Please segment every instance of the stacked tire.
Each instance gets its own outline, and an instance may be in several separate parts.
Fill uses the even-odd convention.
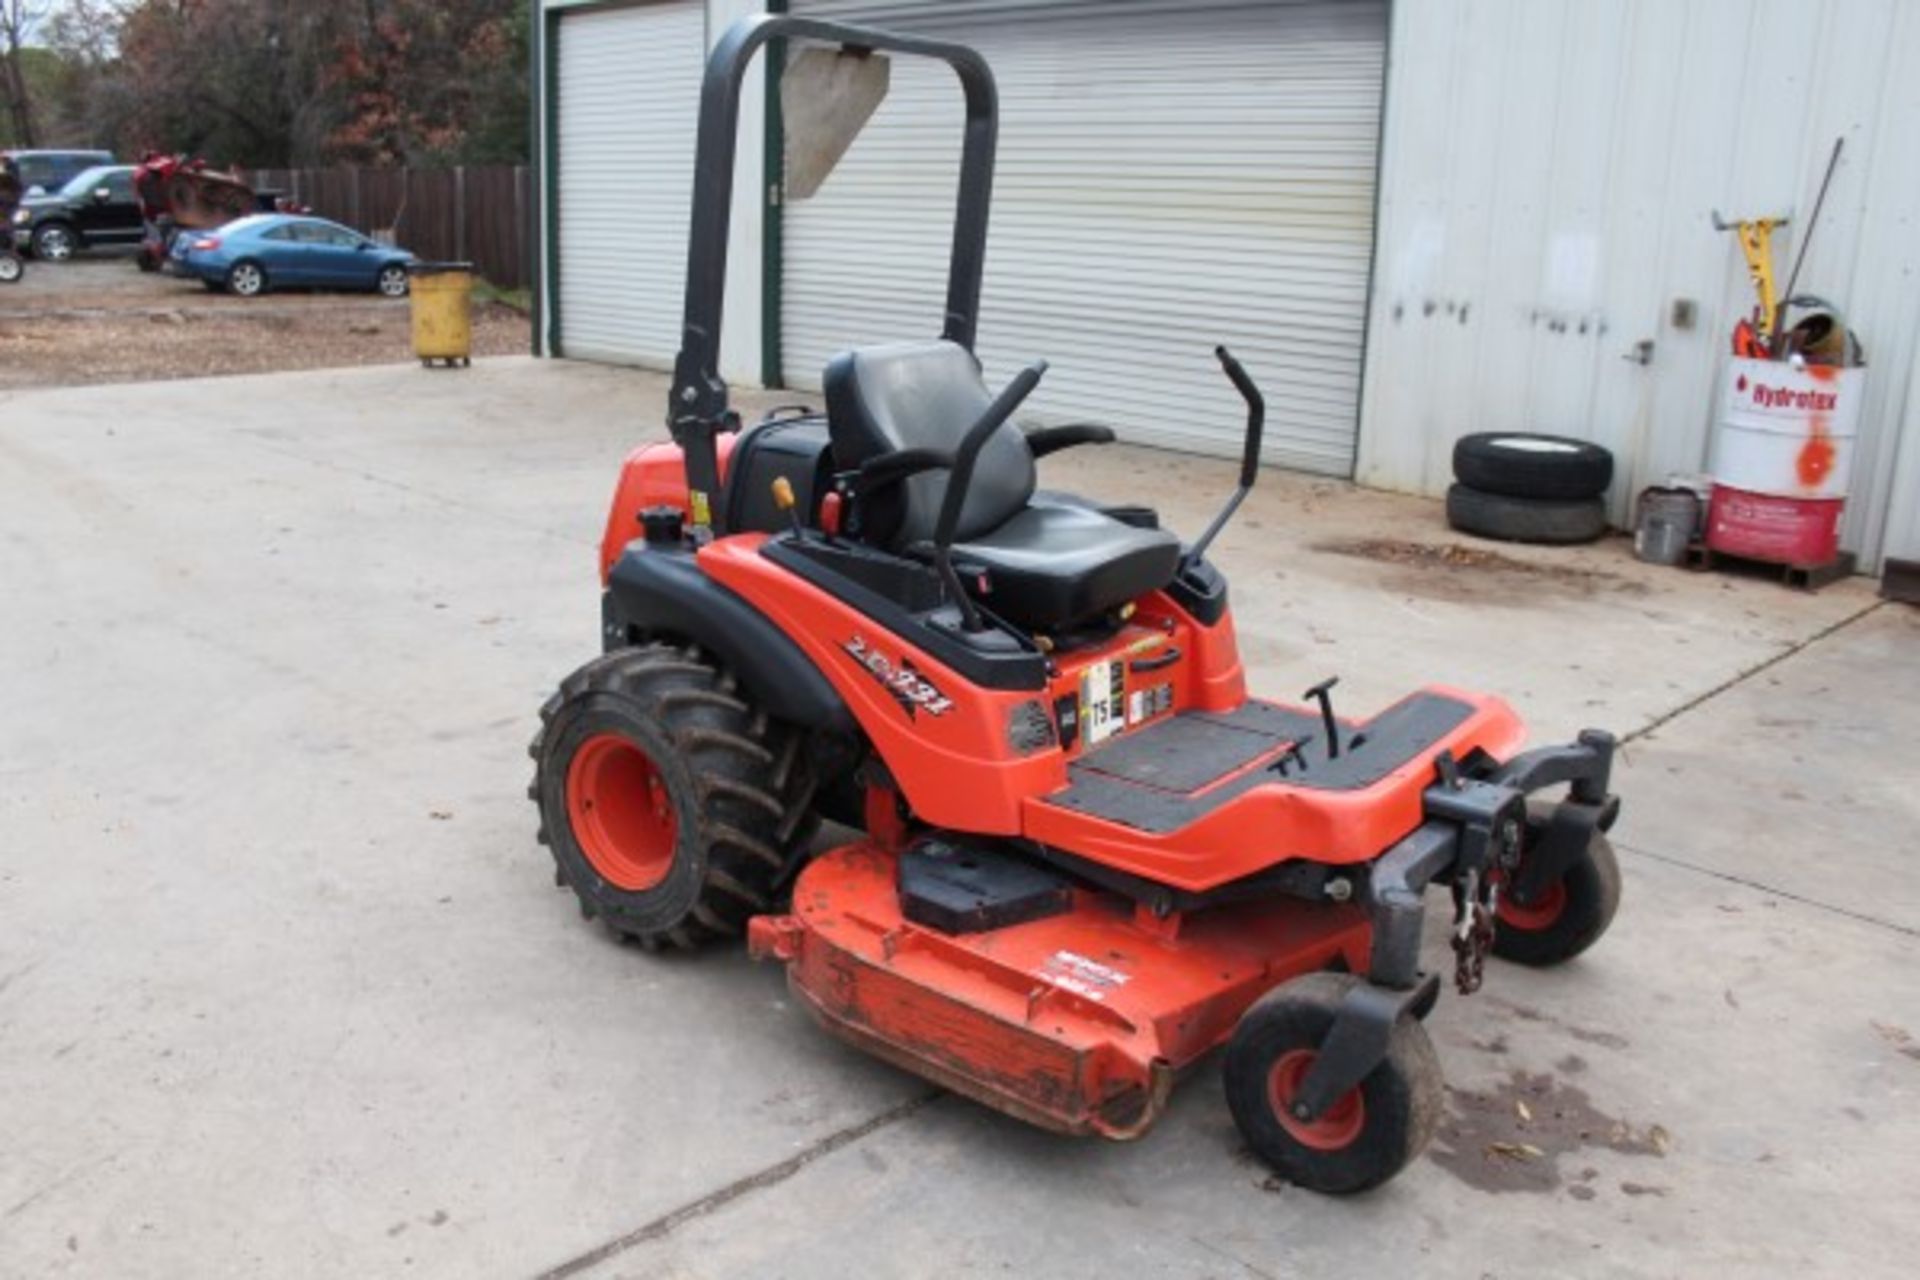
[[[1608,530],[1604,496],[1613,478],[1614,460],[1609,450],[1586,441],[1536,433],[1492,432],[1467,435],[1456,442],[1452,461],[1456,482],[1448,490],[1446,504],[1448,522],[1456,530],[1498,540],[1561,545],[1594,541]]]

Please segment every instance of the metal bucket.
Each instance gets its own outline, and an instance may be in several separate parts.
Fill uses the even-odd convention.
[[[1686,488],[1652,487],[1642,492],[1638,500],[1634,539],[1635,556],[1641,561],[1672,566],[1681,562],[1699,527],[1702,504],[1697,494]]]

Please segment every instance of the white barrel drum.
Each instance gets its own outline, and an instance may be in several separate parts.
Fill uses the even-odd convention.
[[[1851,476],[1853,451],[1864,392],[1865,369],[1737,358],[1730,360],[1722,412],[1714,437],[1713,484],[1705,542],[1712,549],[1729,555],[1810,568],[1831,564],[1838,556],[1839,527]]]
[[[1735,358],[1729,363],[1723,409],[1715,438],[1713,472],[1715,482],[1751,493],[1814,500],[1843,499],[1847,494],[1864,390],[1865,369],[1810,365],[1798,369],[1788,362]]]

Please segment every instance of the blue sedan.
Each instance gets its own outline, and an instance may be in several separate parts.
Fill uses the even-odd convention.
[[[208,288],[250,298],[280,287],[368,290],[398,299],[408,292],[408,266],[414,255],[376,242],[339,224],[313,217],[279,214],[246,216],[210,232],[181,232],[174,241],[168,266],[172,273],[204,281]]]

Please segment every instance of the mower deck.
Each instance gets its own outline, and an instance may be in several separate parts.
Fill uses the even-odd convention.
[[[810,862],[796,883],[791,914],[754,918],[748,935],[754,955],[786,961],[791,989],[829,1031],[880,1057],[1028,1122],[1064,1133],[1135,1137],[1159,1115],[1175,1073],[1225,1041],[1248,1004],[1285,979],[1340,963],[1365,971],[1372,932],[1362,908],[1275,898],[1160,920],[1115,897],[1076,889],[1065,913],[979,932],[951,934],[908,920],[902,910],[897,855],[865,842],[840,847]]]

